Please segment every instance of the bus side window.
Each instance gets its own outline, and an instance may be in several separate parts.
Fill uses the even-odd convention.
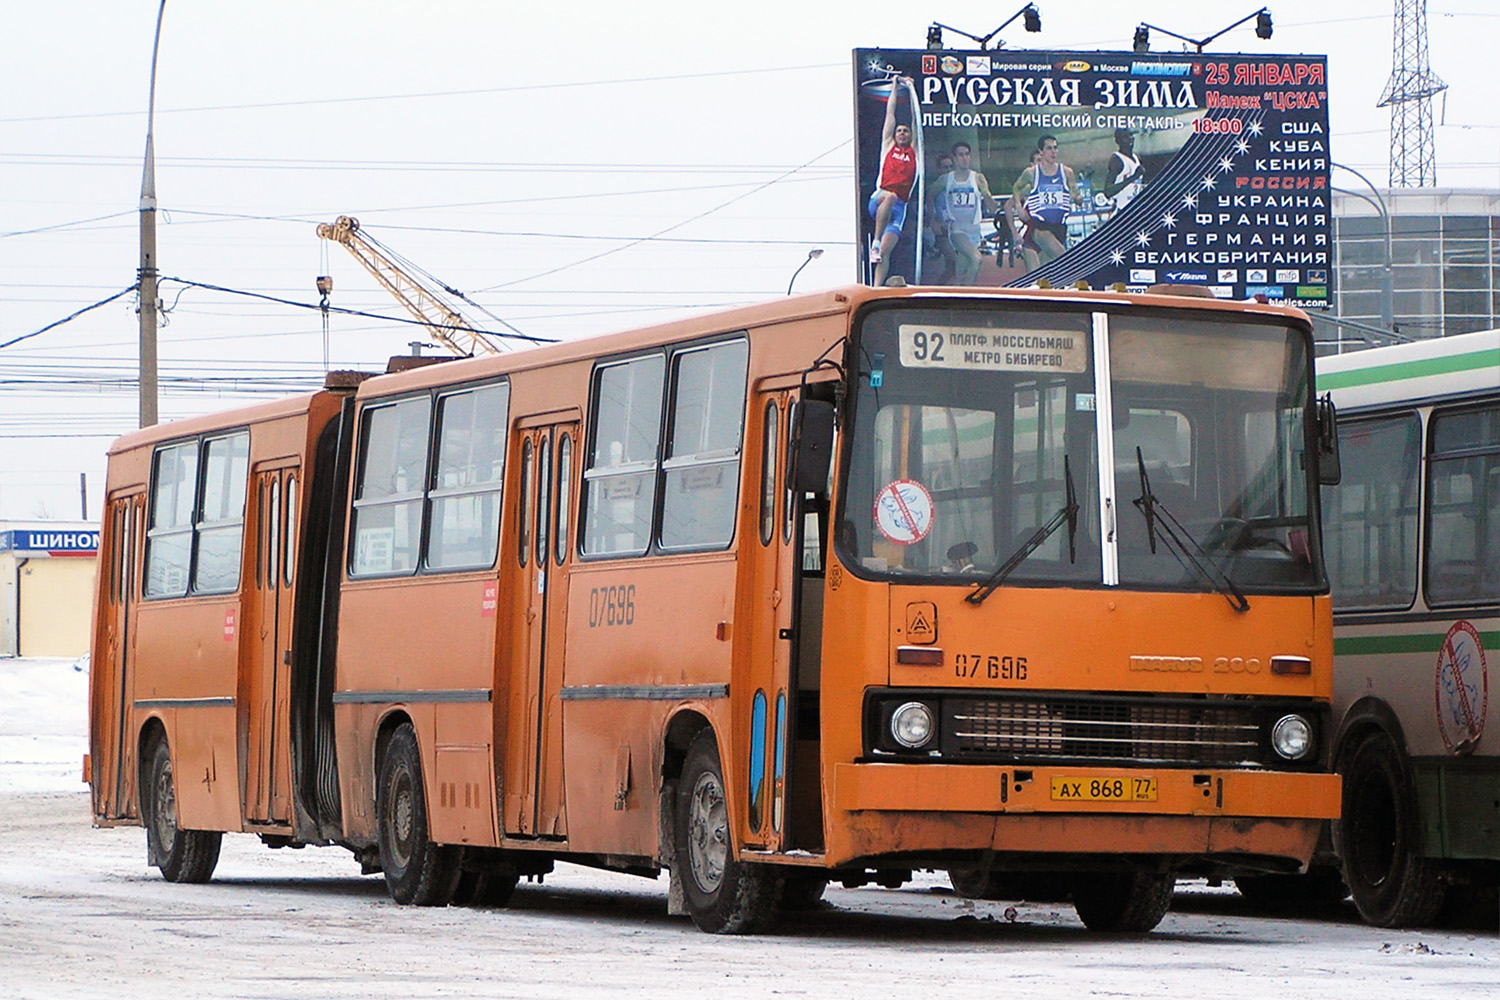
[[[192,441],[159,449],[154,457],[149,528],[147,534],[145,597],[152,598],[186,595],[192,544],[192,524],[198,466],[198,441]]]
[[[295,475],[289,475],[286,480],[284,507],[284,529],[282,533],[284,553],[282,559],[284,585],[291,586],[293,581],[295,554],[297,541],[296,534],[298,509],[297,508],[297,479]]]
[[[424,396],[366,408],[360,444],[360,469],[351,530],[350,576],[410,573],[416,569],[419,555],[431,400]]]
[[[778,495],[776,469],[779,438],[779,406],[773,399],[766,404],[763,424],[764,428],[762,458],[762,473],[759,518],[761,543],[766,546],[774,539],[776,530],[776,503]]]
[[[1415,600],[1417,569],[1418,495],[1420,468],[1420,423],[1415,412],[1389,418],[1343,424],[1339,429],[1342,478],[1338,486],[1323,487],[1322,498],[1326,563],[1336,608],[1406,608]]]
[[[596,370],[592,419],[590,430],[591,449],[583,485],[582,551],[588,555],[643,555],[650,544],[656,490],[665,359],[660,353],[623,362],[601,366]]]
[[[472,390],[444,395],[439,399],[436,465],[430,496],[430,516],[425,565],[432,570],[472,569],[493,566],[497,551],[504,470],[509,392],[509,383],[499,383]]]
[[[1500,590],[1500,573],[1494,565],[1500,554],[1494,547],[1497,531],[1500,479],[1500,406],[1476,410],[1435,414],[1432,418],[1426,578],[1427,598],[1431,604],[1476,603],[1493,601]]]
[[[733,538],[738,490],[748,352],[748,344],[742,340],[676,353],[673,362],[671,430],[664,470],[664,491],[660,542],[663,548],[726,548]]]

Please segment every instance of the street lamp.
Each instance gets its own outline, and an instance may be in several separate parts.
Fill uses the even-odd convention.
[[[139,310],[139,421],[142,428],[158,423],[158,362],[157,351],[158,271],[156,259],[156,197],[154,173],[154,100],[157,58],[162,20],[166,0],[160,0],[153,49],[148,107],[148,122],[139,208],[140,216],[140,244],[138,278]]]
[[[1262,8],[1214,34],[1200,40],[1191,38],[1144,22],[1137,26],[1133,40],[1133,51],[1139,53],[1148,52],[1150,31],[1155,31],[1191,44],[1201,53],[1205,46],[1222,35],[1254,19],[1256,23],[1256,35],[1263,40],[1268,39],[1272,36],[1273,28],[1271,14],[1268,8]]]
[[[1374,196],[1374,200],[1359,192],[1337,188],[1333,189],[1359,198],[1378,209],[1384,224],[1384,261],[1381,286],[1381,324],[1387,331],[1394,332],[1393,308],[1392,247],[1392,230],[1390,217],[1387,208],[1379,191],[1368,178],[1358,171],[1346,165],[1330,161],[1332,166],[1342,169],[1352,174],[1367,185]]]
[[[977,36],[961,30],[935,22],[928,28],[927,45],[928,49],[942,49],[942,30],[951,31],[978,43],[980,51],[986,50],[988,44],[999,32],[1019,18],[1024,18],[1024,27],[1027,32],[1036,33],[1041,31],[1040,11],[1034,3],[1028,3],[995,29],[983,36]]]
[[[809,250],[805,259],[793,273],[788,283],[787,296],[791,295],[794,282],[803,269],[812,261],[822,256],[825,251],[821,248],[815,248]]]

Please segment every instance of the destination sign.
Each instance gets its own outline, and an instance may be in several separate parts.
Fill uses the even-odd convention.
[[[898,329],[901,365],[911,368],[936,368],[1033,373],[1082,373],[1088,369],[1088,339],[1080,335],[1058,331],[1015,330],[920,324],[901,324]]]

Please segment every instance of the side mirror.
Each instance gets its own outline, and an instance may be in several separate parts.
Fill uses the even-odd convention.
[[[810,493],[825,498],[828,491],[828,477],[831,464],[835,419],[834,404],[818,400],[802,400],[794,408],[792,420],[792,461],[788,470],[788,489],[799,494]]]
[[[1326,486],[1338,485],[1341,480],[1341,467],[1337,429],[1336,410],[1330,394],[1325,394],[1316,403],[1317,429],[1317,458],[1318,484]]]

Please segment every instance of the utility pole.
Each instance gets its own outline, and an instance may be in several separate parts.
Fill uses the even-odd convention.
[[[140,220],[140,253],[138,273],[139,313],[139,420],[142,427],[155,425],[158,421],[158,354],[157,350],[158,278],[156,239],[156,197],[154,167],[154,100],[157,60],[162,20],[166,0],[160,1],[152,56],[147,130],[142,184],[139,204]]]
[[[1447,89],[1447,85],[1430,69],[1426,25],[1426,0],[1395,0],[1392,74],[1377,107],[1391,107],[1389,187],[1436,187],[1435,144],[1431,105],[1433,96]]]

